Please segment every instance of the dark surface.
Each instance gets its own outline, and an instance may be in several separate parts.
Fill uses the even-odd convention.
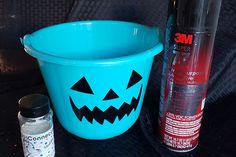
[[[199,143],[197,147],[193,151],[186,153],[176,153],[168,151],[160,142],[158,134],[158,130],[157,126],[158,122],[158,110],[157,105],[153,105],[153,100],[146,104],[142,111],[140,116],[141,126],[146,137],[156,151],[171,157],[179,156],[188,157],[234,157],[236,153],[236,137],[235,133],[236,127],[236,115],[234,111],[236,110],[235,100],[236,94],[234,94],[223,98],[213,105],[209,106],[205,108],[202,123],[200,134]]]
[[[66,132],[55,119],[56,157],[105,156],[149,156],[165,156],[169,157],[174,156],[207,157],[234,157],[236,153],[236,137],[235,133],[236,127],[236,116],[235,112],[236,108],[236,6],[236,0],[222,0],[222,6],[216,38],[215,47],[206,105],[201,133],[199,146],[193,151],[189,153],[179,154],[172,154],[161,145],[154,135],[158,112],[159,96],[162,65],[162,53],[156,57],[150,78],[140,122],[138,121],[129,131],[122,135],[112,139],[103,141],[89,141],[78,138]],[[152,26],[157,26],[163,29],[165,28],[168,1],[164,0],[77,0],[22,0],[18,1],[14,0],[0,0],[0,107],[0,157],[19,157],[23,156],[20,138],[20,133],[17,118],[18,109],[17,104],[18,99],[27,94],[36,93],[47,93],[40,73],[35,60],[24,53],[19,41],[19,38],[40,28],[50,25],[67,21],[99,19],[108,19],[129,21],[136,22]]]

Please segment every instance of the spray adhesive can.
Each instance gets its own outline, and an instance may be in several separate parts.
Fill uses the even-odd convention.
[[[212,58],[212,52],[219,14],[221,4],[221,0],[170,0],[166,33],[165,51],[163,67],[160,104],[159,122],[161,141],[171,150],[178,152],[185,152],[193,150],[197,145],[205,101],[208,82]]]

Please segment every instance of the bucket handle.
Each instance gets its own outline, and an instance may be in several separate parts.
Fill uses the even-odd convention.
[[[20,37],[20,41],[23,46],[29,45],[30,43],[30,39],[29,41],[30,36],[31,35],[27,34],[23,37],[24,38]]]
[[[163,43],[164,39],[164,35],[162,30],[160,28],[156,27],[152,27],[152,31],[153,29],[158,35],[160,44],[161,43]]]

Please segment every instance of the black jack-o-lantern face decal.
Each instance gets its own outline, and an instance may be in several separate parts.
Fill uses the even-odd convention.
[[[142,91],[142,84],[139,91],[138,97],[136,98],[133,96],[130,104],[125,102],[121,105],[119,109],[117,109],[110,104],[110,107],[108,108],[104,111],[100,110],[97,106],[94,107],[92,111],[86,106],[83,106],[81,109],[77,108],[74,102],[71,97],[69,97],[72,108],[77,118],[78,118],[81,122],[84,116],[92,125],[94,119],[95,120],[102,125],[105,119],[106,120],[111,123],[115,123],[114,122],[117,116],[120,121],[125,115],[129,116],[131,112],[136,110],[139,103]],[[85,77],[82,77],[81,79],[74,84],[71,88],[71,89],[75,91],[93,95],[95,94],[89,84]],[[142,80],[142,76],[135,71],[133,70],[127,85],[126,89],[130,88]],[[115,99],[119,99],[119,97],[114,90],[110,89],[104,97],[102,101],[105,101]]]

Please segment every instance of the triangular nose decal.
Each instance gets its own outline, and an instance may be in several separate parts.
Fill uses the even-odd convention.
[[[119,97],[111,88],[108,93],[106,95],[103,100],[109,100],[117,98],[119,98]]]

